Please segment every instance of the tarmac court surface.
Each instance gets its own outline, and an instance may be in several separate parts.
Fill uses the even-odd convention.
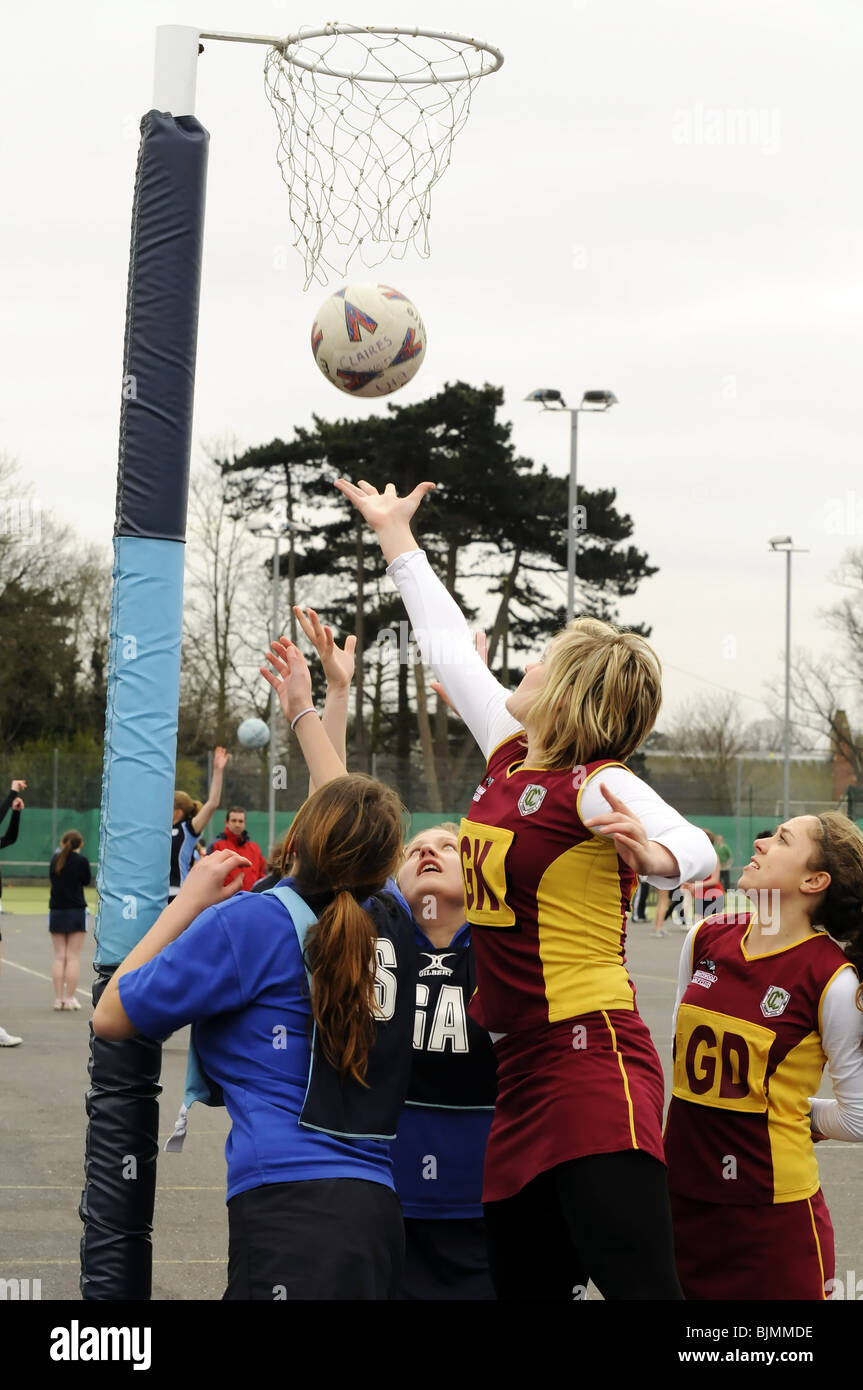
[[[82,1187],[93,940],[89,931],[82,952],[80,1012],[54,1012],[50,971],[52,955],[46,916],[5,912],[1,915],[3,964],[0,979],[0,1025],[23,1038],[22,1046],[0,1049],[0,1179],[0,1278],[41,1279],[42,1300],[79,1300],[79,1250],[81,1223],[77,1213]],[[229,1126],[225,1110],[193,1106],[183,1153],[159,1155],[154,1232],[153,1300],[220,1300],[225,1286],[227,1246],[224,1145]],[[639,1009],[650,1029],[666,1071],[666,1097],[670,1091],[670,1030],[682,933],[673,930],[665,939],[653,939],[651,924],[629,926],[628,960],[638,993]],[[817,1145],[823,1187],[836,1232],[836,1275],[845,1282],[849,1271],[863,1282],[863,1146],[830,1141]],[[188,1035],[186,1029],[164,1043],[160,1111],[160,1150],[172,1131],[183,1093]],[[827,1078],[821,1094],[831,1094]]]

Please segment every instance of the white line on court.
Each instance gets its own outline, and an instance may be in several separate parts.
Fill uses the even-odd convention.
[[[21,970],[38,978],[53,984],[52,978],[44,973],[34,970],[12,960],[4,956],[0,964]],[[89,1001],[91,997],[89,991],[78,987],[75,992],[82,995]]]

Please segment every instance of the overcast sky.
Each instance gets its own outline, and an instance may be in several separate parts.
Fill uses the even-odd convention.
[[[610,388],[621,403],[606,415],[581,420],[579,477],[586,487],[613,485],[635,524],[634,541],[661,571],[620,607],[624,621],[647,621],[665,666],[665,710],[716,686],[742,692],[747,718],[763,717],[765,689],[783,681],[785,559],[768,553],[767,538],[782,532],[809,551],[794,557],[792,648],[830,651],[820,612],[844,593],[829,581],[845,549],[863,543],[863,472],[861,468],[860,63],[863,10],[851,0],[660,0],[541,0],[529,6],[478,0],[419,0],[413,8],[376,5],[341,18],[465,31],[496,43],[506,54],[502,71],[479,84],[450,169],[433,195],[432,258],[388,262],[381,270],[422,308],[430,338],[422,372],[394,399],[409,405],[456,379],[503,385],[517,450],[562,473],[569,467],[568,420],[522,402],[530,388],[552,385],[574,404],[586,388]],[[16,457],[40,499],[89,539],[110,542],[113,519],[130,217],[140,116],[151,106],[154,29],[160,22],[279,35],[330,16],[283,2],[114,0],[73,6],[50,0],[36,11],[7,7],[0,60],[3,318],[0,346],[0,449]],[[286,193],[275,164],[276,126],[262,88],[263,48],[210,43],[199,63],[197,115],[211,134],[194,439],[236,436],[241,448],[285,436],[317,414],[364,416],[384,406],[337,395],[312,364],[309,327],[325,290],[303,291],[303,264],[292,248]]]

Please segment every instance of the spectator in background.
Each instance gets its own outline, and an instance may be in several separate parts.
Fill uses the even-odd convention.
[[[221,850],[230,850],[249,860],[249,865],[242,870],[243,890],[248,891],[263,877],[268,873],[268,863],[258,845],[251,840],[246,829],[246,813],[243,807],[234,806],[229,809],[223,834],[208,850],[209,855]]]
[[[694,922],[722,911],[724,906],[724,893],[720,880],[720,862],[717,854],[711,873],[703,880],[690,882],[682,885],[685,893],[684,900],[680,914],[674,913],[675,919],[680,929],[687,931]],[[716,845],[716,837],[711,830],[704,830],[714,849]]]
[[[11,790],[0,805],[0,825],[5,818],[6,814],[11,808],[12,814],[7,832],[0,839],[0,850],[17,841],[20,819],[20,813],[24,806],[23,800],[16,794],[26,789],[27,782],[18,778],[11,782]],[[22,1038],[9,1033],[0,1026],[0,1046],[5,1047],[17,1046],[22,1042]],[[2,877],[0,877],[0,894],[2,894]],[[2,948],[0,948],[0,959],[2,959]],[[0,934],[0,942],[2,942],[2,934]]]
[[[87,907],[83,889],[91,883],[91,870],[89,862],[80,851],[83,847],[83,836],[73,828],[62,835],[59,848],[52,858],[50,866],[49,932],[52,938],[53,952],[52,979],[54,990],[54,1010],[77,1011],[81,1006],[76,997],[79,974],[80,954],[86,928]]]
[[[213,771],[207,801],[202,804],[193,800],[188,794],[180,790],[175,791],[172,830],[170,876],[169,881],[169,900],[176,896],[191,866],[201,833],[217,809],[221,800],[224,769],[230,756],[224,748],[218,746],[213,753]]]
[[[12,781],[10,791],[0,805],[0,825],[11,807],[12,812],[8,828],[5,834],[0,837],[0,850],[17,842],[20,820],[20,813],[24,806],[23,800],[16,794],[26,789],[27,783],[23,780],[17,779]],[[2,899],[2,876],[0,876],[0,899]],[[0,912],[3,904],[0,900]]]
[[[728,893],[730,889],[730,881],[732,854],[731,848],[725,842],[722,834],[717,833],[715,839],[715,845],[720,868],[720,882],[724,893]]]

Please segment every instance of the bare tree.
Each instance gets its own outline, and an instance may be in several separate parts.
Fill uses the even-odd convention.
[[[737,696],[729,693],[704,696],[686,703],[679,707],[665,733],[668,749],[687,756],[692,772],[711,786],[717,814],[733,814],[736,776],[736,757],[746,749],[745,731]]]
[[[827,658],[817,658],[805,651],[798,653],[792,661],[791,697],[793,737],[801,743],[828,743],[832,751],[841,750],[852,766],[856,782],[863,783],[863,643],[863,546],[845,553],[838,569],[831,577],[835,583],[848,591],[846,596],[819,614],[824,622],[839,635],[834,654]],[[778,701],[773,698],[774,712],[778,714]]]
[[[266,644],[269,607],[266,597],[266,576],[260,544],[254,540],[243,520],[232,514],[215,450],[208,450],[208,460],[195,471],[190,491],[189,538],[187,542],[181,699],[185,710],[197,713],[197,728],[188,733],[206,743],[224,743],[236,711],[252,699],[261,715],[267,710],[266,691],[250,678],[253,651],[258,663]]]

